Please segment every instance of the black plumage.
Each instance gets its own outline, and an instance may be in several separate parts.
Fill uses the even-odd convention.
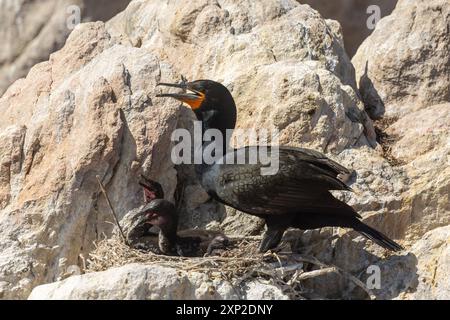
[[[143,188],[144,199],[146,203],[141,209],[132,211],[126,220],[130,222],[126,230],[127,239],[134,247],[167,255],[194,256],[211,255],[218,249],[224,249],[228,244],[228,238],[219,232],[203,230],[183,230],[177,233],[178,223],[178,212],[174,204],[167,200],[163,199],[164,193],[161,185],[157,182],[142,176],[139,183]],[[160,230],[158,235],[152,234],[149,229],[153,226],[157,226]]]
[[[260,251],[265,251],[277,247],[285,230],[290,227],[305,229],[313,229],[329,226],[352,228],[381,246],[394,251],[402,250],[402,247],[378,231],[363,223],[359,214],[350,206],[334,197],[329,190],[351,190],[348,184],[353,172],[319,152],[309,149],[282,146],[269,148],[268,153],[276,152],[279,160],[279,170],[273,175],[261,175],[261,168],[266,166],[260,163],[252,164],[231,164],[226,161],[218,161],[212,164],[203,163],[195,166],[201,184],[211,197],[220,202],[243,212],[263,218],[268,226],[260,246]],[[173,97],[190,105],[198,119],[202,121],[204,130],[213,128],[221,131],[224,137],[227,129],[234,129],[236,121],[236,107],[230,92],[222,84],[209,80],[200,80],[192,82],[179,84],[160,84],[168,86],[182,88],[185,92],[173,94],[161,94],[160,97]],[[238,149],[230,150],[234,157],[241,152],[245,154],[256,151],[259,146],[250,146]],[[229,147],[224,138],[223,148]],[[209,144],[204,143],[203,148]]]

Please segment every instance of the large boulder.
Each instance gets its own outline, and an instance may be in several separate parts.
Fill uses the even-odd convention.
[[[397,0],[336,0],[332,1],[326,0],[297,0],[301,3],[308,4],[321,13],[325,18],[337,20],[341,24],[344,40],[345,48],[349,56],[353,56],[361,44],[371,33],[376,22],[376,18],[383,17],[390,14],[395,7]],[[379,11],[373,11],[375,5]]]
[[[378,144],[373,123],[366,110],[373,116],[372,109],[363,104],[357,91],[353,66],[344,50],[340,27],[335,21],[325,20],[314,10],[295,1],[271,0],[263,4],[244,0],[173,2],[134,0],[125,10],[107,23],[98,22],[79,25],[69,37],[63,49],[51,55],[50,59],[33,67],[26,79],[21,79],[11,86],[0,100],[0,250],[0,296],[4,298],[25,298],[36,285],[59,280],[73,264],[82,267],[97,240],[111,234],[113,221],[96,179],[100,177],[120,218],[141,204],[142,197],[136,180],[141,172],[161,183],[170,201],[177,186],[185,187],[181,227],[220,228],[232,234],[259,234],[263,224],[237,212],[231,212],[224,222],[225,208],[213,201],[199,188],[191,167],[175,167],[170,158],[172,131],[178,127],[190,128],[194,113],[169,99],[155,99],[157,81],[179,81],[181,73],[189,79],[208,78],[222,82],[230,89],[238,104],[238,128],[273,128],[279,131],[279,143],[313,148],[326,154],[358,172],[353,194],[348,192],[336,194],[354,207],[368,223],[410,247],[432,229],[448,224],[448,121],[447,104],[412,107],[419,112],[378,129]],[[396,298],[407,290],[414,290],[415,280],[420,276],[415,253],[387,256],[384,251],[352,232],[338,231],[326,228],[300,234],[300,246],[323,261],[362,278],[369,265],[379,265],[386,281],[375,295],[381,298]],[[174,298],[205,298],[195,293],[201,282],[184,276],[170,276],[180,270],[157,268],[161,274],[169,274],[159,286],[137,275],[132,269],[137,268],[154,279],[160,279],[145,266],[131,265],[98,273],[76,276],[60,282],[37,288],[31,297],[91,298],[168,298],[175,283],[182,283],[181,290],[173,289]],[[332,298],[368,297],[342,279],[330,274],[307,285],[312,293],[306,297]],[[422,144],[412,149],[408,147],[416,133],[419,129]],[[111,276],[115,282],[98,288],[89,284],[102,282]],[[260,289],[262,296],[281,297],[270,290]],[[138,288],[122,287],[129,279]],[[213,298],[229,298],[234,296],[223,294]],[[117,288],[118,295],[109,294]],[[415,128],[407,128],[412,121]]]
[[[367,111],[372,118],[383,118],[377,122],[379,137],[386,155],[394,163],[397,172],[401,172],[407,180],[405,192],[401,196],[401,206],[404,212],[402,220],[406,225],[404,237],[411,240],[421,238],[425,232],[450,223],[449,186],[450,176],[448,163],[450,131],[450,104],[450,74],[448,66],[450,62],[450,41],[448,31],[450,19],[450,3],[446,1],[407,1],[400,0],[392,14],[379,22],[375,30],[361,46],[352,61],[355,66],[359,89]]]
[[[247,1],[230,1],[220,2],[196,1],[187,7],[179,3],[160,4],[152,1],[135,1],[123,12],[107,23],[107,27],[113,37],[121,43],[147,49],[170,62],[175,70],[190,79],[207,78],[222,82],[230,89],[238,107],[238,128],[243,129],[259,127],[279,130],[279,143],[307,147],[336,154],[355,146],[376,146],[373,125],[357,95],[353,68],[345,52],[340,27],[335,21],[323,19],[320,14],[306,5],[300,5],[295,1],[274,1],[252,4],[251,10]],[[201,205],[187,212],[189,217],[195,216],[204,217],[217,208],[209,204],[208,209]],[[187,223],[182,220],[184,226],[206,226],[208,219],[200,219]],[[200,193],[194,188],[195,192],[186,192],[186,201],[194,204]],[[233,223],[228,220],[225,225],[226,231],[233,231]],[[233,144],[237,146],[248,143],[244,140]],[[174,81],[162,74],[165,81]],[[187,181],[188,186],[196,181]]]
[[[170,160],[170,136],[176,125],[180,110],[175,102],[167,100],[154,103],[155,87],[162,73],[174,76],[169,66],[147,50],[119,45],[112,41],[102,22],[79,25],[70,36],[64,48],[51,56],[50,60],[36,65],[25,79],[19,80],[8,90],[0,101],[0,109],[4,116],[0,117],[0,182],[0,225],[1,231],[0,288],[3,298],[26,297],[32,287],[40,283],[54,281],[68,266],[78,264],[81,255],[88,253],[93,248],[93,241],[110,232],[112,219],[95,177],[100,177],[107,189],[113,205],[120,217],[141,203],[142,198],[137,180],[141,172],[161,182],[170,199],[176,184],[176,172]]]
[[[153,300],[158,299],[182,300],[187,299],[195,300],[240,299],[244,298],[262,300],[270,299],[285,300],[289,297],[278,287],[271,284],[266,284],[255,280],[251,280],[241,286],[244,290],[238,290],[229,282],[221,280],[211,280],[205,273],[195,272],[182,272],[174,268],[151,265],[129,264],[122,267],[113,268],[106,271],[74,276],[62,281],[36,287],[29,296],[29,300],[56,299],[70,299],[74,300],[99,299],[109,300],[114,299],[141,299]]]
[[[131,0],[62,0],[58,1],[50,0],[13,0],[0,0],[0,39],[2,39],[2,49],[0,53],[0,97],[11,83],[27,74],[31,67],[40,62],[47,60],[50,54],[62,47],[77,21],[75,15],[79,14],[80,22],[95,21],[99,20],[106,21],[125,8]]]
[[[371,116],[379,117],[385,114],[389,116],[402,116],[412,111],[435,104],[450,101],[450,35],[448,31],[450,20],[450,3],[446,0],[423,1],[419,0],[400,0],[392,14],[380,20],[375,30],[362,44],[352,60],[356,71],[356,76],[361,94]]]
[[[417,266],[419,277],[415,282],[411,284],[411,290],[407,290],[399,296],[399,299],[415,300],[422,299],[433,300],[437,299],[448,300],[450,289],[450,267],[450,226],[437,228],[425,234],[410,250],[416,255],[418,262]]]
[[[397,199],[390,206],[388,202],[381,204],[391,210],[397,210],[397,218],[393,220],[385,219],[391,227],[401,234],[405,244],[412,244],[411,253],[415,256],[416,262],[410,259],[402,261],[403,269],[410,270],[415,277],[398,276],[398,286],[406,289],[395,292],[385,290],[379,294],[384,298],[396,297],[400,299],[447,298],[445,275],[441,270],[448,269],[448,262],[445,257],[448,241],[447,229],[450,222],[450,172],[449,168],[450,140],[450,114],[449,95],[450,75],[448,68],[450,59],[448,26],[450,19],[450,4],[446,1],[404,1],[400,0],[393,14],[381,20],[373,33],[361,46],[352,61],[355,66],[359,89],[367,111],[372,118],[378,119],[375,123],[384,158],[391,163],[394,174],[403,176],[401,180],[388,178],[400,188],[392,196]],[[385,265],[394,270],[391,259],[381,265]],[[377,196],[387,194],[380,187],[377,191]],[[417,265],[411,269],[411,263]]]
[[[438,227],[450,225],[450,128],[450,103],[427,106],[418,111],[409,113],[388,127],[387,132],[398,140],[392,144],[391,152],[393,156],[400,160],[403,164],[402,168],[409,179],[408,189],[404,197],[405,206],[410,208],[408,215],[408,229],[407,238],[419,238],[426,232]]]

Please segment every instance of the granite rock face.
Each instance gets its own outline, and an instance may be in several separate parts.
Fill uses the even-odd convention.
[[[126,0],[38,0],[0,0],[0,39],[2,39],[2,49],[0,53],[0,97],[12,82],[26,75],[32,66],[39,62],[47,60],[50,54],[63,46],[68,36],[74,27],[79,14],[79,22],[95,21],[99,20],[106,21],[125,8],[130,1]]]
[[[387,137],[390,156],[397,161],[398,172],[402,172],[407,179],[407,189],[402,198],[402,206],[405,210],[406,239],[418,239],[433,228],[449,225],[449,182],[450,124],[449,126],[450,106],[449,84],[450,80],[449,63],[450,59],[448,26],[450,22],[450,4],[446,1],[399,1],[393,13],[380,21],[372,35],[362,44],[352,61],[355,66],[357,80],[359,77],[359,89],[367,111],[372,118],[383,118],[388,120],[381,134]]]
[[[221,82],[230,89],[238,107],[238,128],[243,130],[256,127],[277,130],[279,143],[304,146],[327,152],[338,153],[347,148],[355,146],[372,146],[376,145],[374,127],[357,95],[353,67],[345,52],[339,24],[331,20],[325,20],[307,5],[301,5],[294,1],[270,1],[251,5],[246,1],[195,1],[188,7],[176,2],[162,6],[152,1],[133,1],[126,10],[107,23],[107,27],[113,38],[121,43],[147,49],[169,62],[176,71],[190,79],[208,78]],[[200,217],[185,227],[206,226],[208,212],[219,210],[213,204],[188,210],[187,215]],[[186,193],[187,203],[194,203],[199,193]],[[235,147],[249,142],[245,139],[234,142]],[[164,81],[177,81],[163,76]],[[187,181],[188,186],[196,181]]]
[[[438,231],[449,225],[449,105],[445,102],[445,70],[441,61],[436,61],[436,73],[418,72],[420,90],[408,91],[409,73],[405,73],[400,86],[390,80],[391,67],[371,69],[377,56],[366,45],[381,35],[387,26],[381,22],[353,59],[359,73],[369,60],[367,79],[361,82],[344,50],[341,29],[337,22],[323,19],[316,11],[295,1],[269,1],[262,4],[244,0],[169,2],[135,0],[121,13],[108,22],[80,24],[70,35],[64,47],[51,55],[50,59],[33,67],[26,78],[15,81],[0,100],[0,298],[26,298],[34,288],[31,298],[234,298],[226,282],[214,284],[218,291],[211,296],[203,293],[206,274],[178,275],[178,270],[157,266],[134,265],[73,277],[53,284],[39,285],[56,281],[74,265],[81,266],[93,248],[93,242],[111,234],[112,219],[95,177],[100,177],[120,218],[143,203],[138,180],[141,173],[161,183],[169,201],[178,186],[183,185],[185,193],[180,227],[221,229],[230,234],[258,235],[263,229],[260,221],[228,209],[214,202],[199,188],[191,167],[174,166],[171,160],[171,134],[176,127],[192,128],[193,112],[169,99],[156,99],[158,81],[177,82],[182,74],[190,80],[207,78],[222,82],[231,90],[238,107],[238,128],[272,128],[279,131],[279,143],[316,149],[358,172],[353,193],[336,194],[355,208],[368,223],[405,245],[409,252],[391,256],[353,232],[328,228],[298,233],[300,247],[324,262],[337,266],[365,280],[367,267],[378,265],[385,280],[375,294],[379,298],[406,298],[415,291],[421,297],[445,291],[444,276],[439,275],[422,287],[417,280],[427,277],[427,261],[446,249],[445,233]],[[331,275],[306,284],[310,298],[364,298],[363,294],[343,280]],[[412,63],[415,51],[399,41],[378,41],[388,47],[383,62],[400,58],[403,52]],[[245,296],[257,298],[282,298],[286,295],[278,288],[248,284]],[[445,35],[437,22],[435,31],[429,23],[423,26],[438,44],[432,48],[442,59],[448,51],[438,51],[447,44],[439,42]],[[384,116],[369,99],[382,102],[388,113],[397,115],[382,126],[370,119]],[[400,1],[399,5],[418,13],[430,7],[429,2]],[[445,270],[447,259],[437,259],[437,270]],[[425,48],[421,56],[434,61],[434,56]],[[403,69],[415,72],[411,63],[405,62]],[[446,5],[436,1],[436,5],[445,14]],[[396,32],[388,28],[387,39]],[[234,145],[246,145],[245,138]],[[372,90],[378,90],[379,96],[371,95]],[[373,80],[371,72],[380,72]],[[434,95],[428,104],[425,97]]]
[[[417,285],[415,289],[400,295],[398,299],[406,299],[411,300],[426,299],[430,300],[437,299],[448,299],[450,288],[449,276],[450,256],[450,230],[449,226],[444,226],[433,230],[425,234],[422,239],[415,243],[411,250],[416,255],[418,260],[418,264],[417,268],[420,275]]]
[[[397,286],[405,288],[400,294],[388,291],[380,292],[380,296],[384,298],[415,299],[432,298],[440,299],[449,297],[445,289],[448,283],[441,275],[445,275],[441,268],[450,268],[445,256],[448,245],[448,237],[445,232],[450,222],[450,173],[449,169],[450,153],[450,98],[448,89],[450,79],[448,26],[450,22],[449,1],[433,1],[429,2],[400,0],[392,14],[379,22],[375,30],[361,46],[352,61],[355,66],[359,90],[367,112],[374,119],[379,119],[376,123],[379,140],[385,157],[393,166],[393,173],[403,176],[401,180],[390,178],[400,189],[393,193],[395,209],[385,202],[389,210],[397,210],[397,218],[389,223],[392,228],[403,234],[404,242],[411,245],[411,252],[415,259],[404,259],[402,268],[409,271],[398,277]],[[388,267],[393,270],[398,269],[391,264],[393,260],[387,259]],[[434,269],[430,276],[430,264]]]
[[[79,25],[70,36],[64,48],[53,54],[48,62],[41,63],[32,68],[27,78],[17,81],[0,100],[0,107],[3,115],[0,120],[0,155],[0,201],[2,246],[1,255],[1,291],[4,298],[25,297],[34,285],[55,280],[68,266],[78,264],[80,256],[90,251],[94,240],[111,231],[111,217],[96,180],[98,175],[106,187],[112,202],[120,216],[141,204],[142,196],[137,180],[142,172],[160,182],[170,198],[176,186],[176,172],[170,160],[170,136],[177,123],[180,109],[171,101],[160,101],[156,104],[152,101],[161,73],[173,75],[169,66],[146,50],[114,44],[102,22]]]
[[[362,44],[352,60],[356,71],[356,76],[363,99],[371,114],[375,117],[379,117],[384,114],[398,117],[431,105],[450,101],[450,35],[448,29],[450,18],[450,3],[445,0],[422,1],[406,0],[400,0],[392,14],[382,19],[372,34]]]
[[[324,0],[297,0],[303,4],[307,4],[319,11],[322,16],[328,19],[337,20],[341,25],[344,38],[345,49],[351,58],[354,55],[361,44],[371,33],[378,17],[383,17],[390,14],[395,7],[397,0],[336,0],[332,1]]]
[[[197,300],[240,299],[245,298],[263,300],[273,299],[286,300],[287,296],[282,293],[281,289],[273,285],[252,280],[242,285],[245,290],[236,290],[231,283],[221,280],[210,280],[206,274],[197,272],[187,273],[172,268],[155,265],[128,264],[122,267],[110,269],[106,271],[74,276],[62,281],[37,287],[33,291],[29,296],[30,300],[39,299],[80,299],[84,300],[89,299],[121,299],[141,299],[162,299],[181,300],[186,299]]]

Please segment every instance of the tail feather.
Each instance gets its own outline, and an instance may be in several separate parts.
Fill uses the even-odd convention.
[[[371,240],[384,248],[394,251],[400,251],[404,249],[401,245],[392,240],[382,233],[360,221],[359,222],[354,228],[357,231],[367,238]]]

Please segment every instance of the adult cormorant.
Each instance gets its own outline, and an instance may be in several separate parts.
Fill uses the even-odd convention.
[[[316,151],[302,148],[280,146],[276,148],[280,169],[273,175],[262,175],[261,170],[264,165],[259,162],[255,164],[231,164],[226,161],[232,157],[225,156],[224,160],[208,164],[204,162],[195,166],[201,184],[208,194],[217,201],[241,211],[264,219],[267,227],[259,249],[264,252],[277,246],[287,228],[314,229],[329,226],[352,228],[382,247],[395,251],[402,250],[401,246],[380,232],[365,224],[360,220],[361,216],[350,206],[334,197],[328,190],[351,190],[347,184],[351,171]],[[237,112],[233,97],[226,87],[219,83],[209,80],[199,80],[191,82],[184,82],[179,84],[159,83],[159,85],[180,88],[183,92],[159,94],[158,97],[171,97],[190,105],[198,120],[202,121],[203,131],[210,129],[218,129],[226,138],[226,130],[235,128]],[[243,148],[230,150],[235,157],[240,152],[248,153],[257,151],[258,146],[249,146]],[[223,151],[227,146],[226,139],[223,139]],[[204,142],[204,149],[212,142]],[[267,153],[275,152],[270,147]]]

